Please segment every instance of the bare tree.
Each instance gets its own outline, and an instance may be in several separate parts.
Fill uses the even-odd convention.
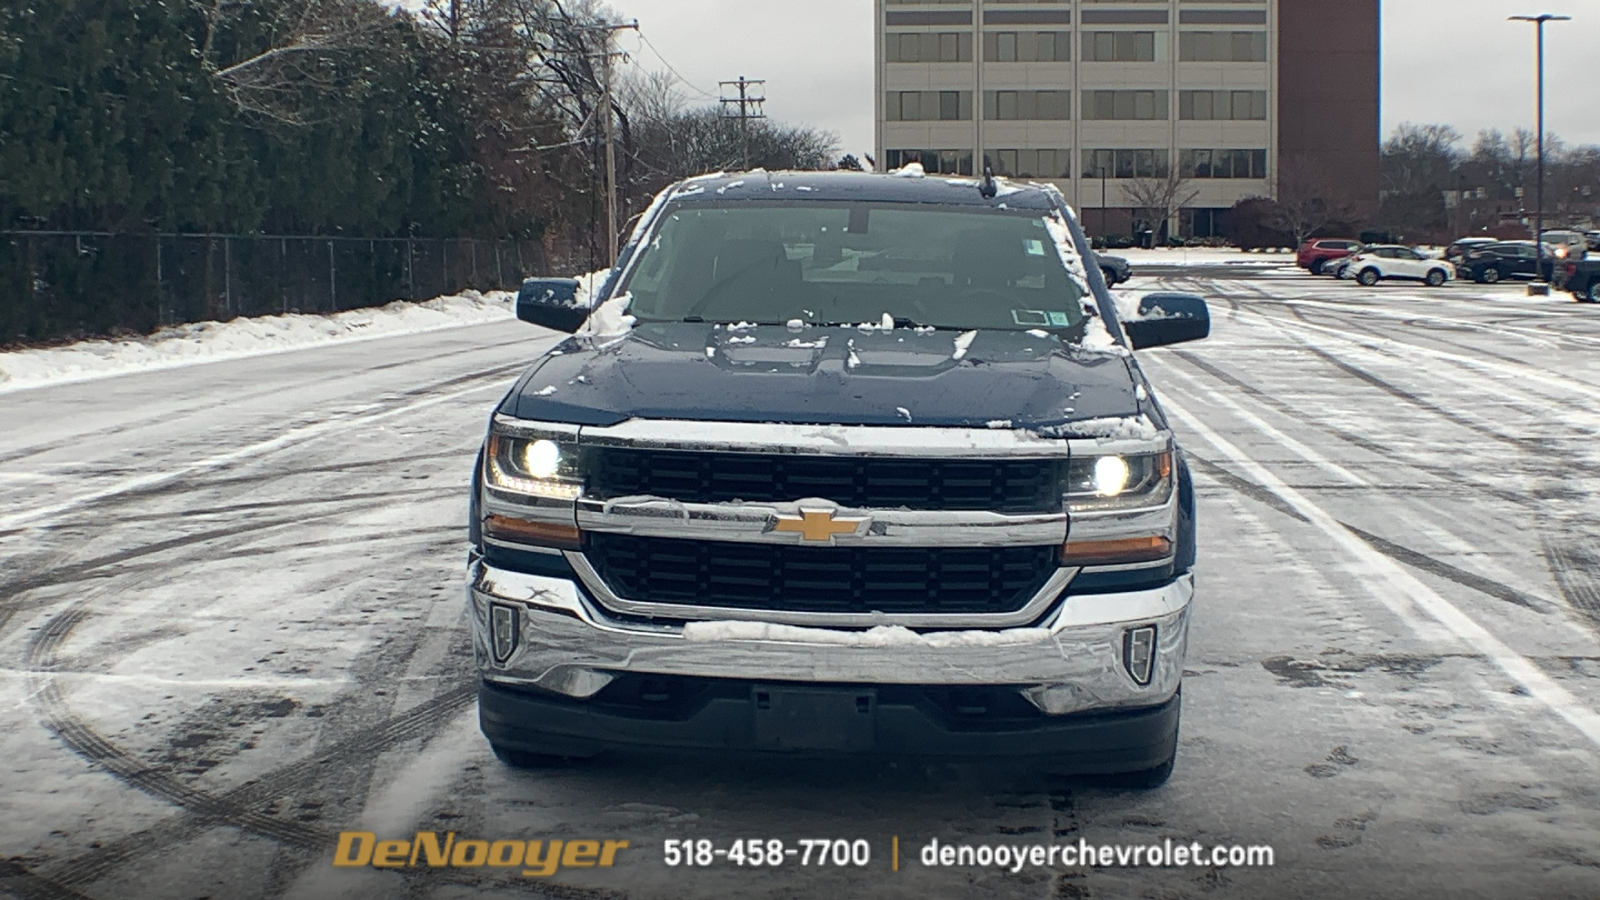
[[[1191,186],[1191,179],[1183,175],[1177,167],[1169,167],[1164,176],[1138,178],[1124,183],[1121,189],[1126,200],[1131,206],[1151,220],[1153,230],[1159,232],[1162,225],[1170,223],[1182,209],[1192,203],[1200,192]]]
[[[367,0],[285,0],[268,6],[248,0],[188,0],[204,19],[205,30],[199,51],[202,65],[218,79],[239,110],[288,124],[307,124],[321,105],[315,100],[341,92],[361,71],[360,55],[378,49],[380,33],[392,20],[382,7]],[[251,48],[250,55],[224,63],[218,57],[224,33],[247,17],[258,18],[265,12],[269,19],[264,23],[268,46]]]
[[[1277,196],[1266,218],[1266,224],[1291,235],[1297,248],[1309,237],[1332,225],[1346,223],[1355,218],[1356,210],[1342,189],[1326,176],[1326,172],[1303,158],[1293,157],[1281,161],[1277,183]]]

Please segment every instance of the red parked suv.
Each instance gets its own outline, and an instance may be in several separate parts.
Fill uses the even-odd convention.
[[[1297,256],[1297,266],[1308,269],[1314,275],[1323,275],[1323,267],[1326,263],[1349,256],[1363,245],[1359,241],[1348,239],[1313,239],[1307,241],[1299,248]]]

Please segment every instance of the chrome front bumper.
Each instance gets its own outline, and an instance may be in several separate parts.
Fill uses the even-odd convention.
[[[1052,715],[1154,706],[1173,698],[1181,681],[1193,584],[1190,574],[1152,590],[1066,596],[1038,627],[920,633],[893,626],[853,631],[752,622],[704,621],[676,624],[616,619],[605,612],[571,580],[528,575],[497,569],[478,561],[472,565],[469,596],[478,669],[485,683],[510,687],[531,687],[578,699],[593,697],[620,673],[791,682],[932,685],[1013,685],[1042,711]],[[1157,656],[1149,685],[1140,686],[1123,666],[1123,635],[1128,628],[1150,625],[1157,628]],[[501,607],[500,622],[514,621],[515,644],[496,643],[491,632],[491,607]]]

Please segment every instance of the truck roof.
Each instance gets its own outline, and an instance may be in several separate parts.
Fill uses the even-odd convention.
[[[753,171],[738,173],[721,173],[691,178],[680,183],[668,194],[673,201],[686,204],[779,199],[830,202],[920,203],[995,208],[1046,210],[1056,209],[1055,190],[1040,185],[996,179],[997,193],[992,199],[980,193],[981,179],[972,177],[869,173],[849,171]]]

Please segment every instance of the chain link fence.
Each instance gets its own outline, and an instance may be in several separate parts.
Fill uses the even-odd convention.
[[[421,300],[466,290],[515,290],[526,276],[545,274],[545,257],[537,241],[154,234],[42,231],[0,231],[0,345],[101,334],[146,333],[165,325],[294,312],[327,312],[380,305],[399,299]]]

